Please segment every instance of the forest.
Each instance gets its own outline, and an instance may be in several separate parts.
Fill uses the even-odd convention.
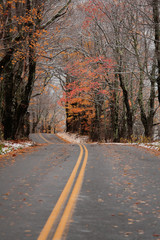
[[[45,131],[54,133],[65,130],[70,133],[74,133],[89,136],[91,141],[112,141],[116,142],[129,140],[135,141],[140,138],[153,139],[160,137],[160,0],[43,0],[0,0],[0,139],[18,139],[27,138],[30,132]]]

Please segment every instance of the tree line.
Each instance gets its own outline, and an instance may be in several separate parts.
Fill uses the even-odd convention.
[[[95,141],[106,140],[118,141],[123,138],[138,138],[138,136],[143,135],[150,139],[153,137],[154,127],[159,125],[160,121],[159,109],[160,95],[160,67],[159,63],[160,55],[160,18],[159,14],[160,8],[160,0],[135,0],[137,1],[129,0],[92,0],[83,2],[75,8],[75,15],[81,19],[79,23],[75,21],[76,25],[71,27],[74,29],[71,40],[75,45],[75,52],[73,49],[63,55],[66,62],[66,78],[65,93],[63,101],[66,108],[67,120],[67,130],[73,132],[89,135],[91,139]]]
[[[40,66],[39,62],[42,61],[43,57],[48,57],[48,53],[44,50],[48,44],[46,38],[48,28],[50,27],[60,18],[66,13],[70,1],[52,1],[30,0],[2,0],[0,3],[0,126],[1,138],[8,139],[17,139],[29,134],[26,124],[28,116],[28,109],[35,83],[38,80],[43,76],[43,80],[46,82],[49,74],[44,69],[40,76],[38,76],[38,69],[40,72]]]
[[[40,1],[20,0],[0,2],[0,67],[0,128],[1,134],[6,139],[10,138],[15,139],[29,134],[25,123],[28,117],[27,113],[29,105],[32,113],[34,125],[41,118],[35,118],[34,111],[39,108],[39,99],[48,85],[58,79],[63,90],[64,94],[59,103],[66,109],[66,131],[89,135],[91,140],[96,141],[107,140],[118,141],[123,138],[132,139],[144,134],[147,138],[153,138],[154,127],[159,125],[160,119],[159,111],[160,97],[160,18],[159,14],[160,0],[100,0],[70,1]],[[49,94],[56,94],[53,90]],[[53,104],[52,109],[56,107]]]

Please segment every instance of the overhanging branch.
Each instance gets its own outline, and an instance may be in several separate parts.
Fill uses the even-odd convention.
[[[42,26],[41,25],[41,29],[45,29],[46,28],[51,24],[57,19],[64,15],[66,13],[65,9],[66,11],[68,7],[71,2],[71,0],[69,0],[66,4],[66,5],[61,8],[56,15],[55,15],[46,23]]]

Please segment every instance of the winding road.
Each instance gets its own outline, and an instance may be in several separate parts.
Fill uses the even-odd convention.
[[[97,240],[160,240],[160,157],[154,153],[144,149],[132,146],[112,144],[74,144],[66,143],[54,134],[31,134],[31,139],[39,144],[37,147],[31,148],[24,152],[15,155],[4,157],[0,160],[0,192],[1,196],[0,207],[0,240]]]

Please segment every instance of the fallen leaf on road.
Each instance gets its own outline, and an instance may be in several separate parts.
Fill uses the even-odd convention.
[[[8,192],[4,194],[3,195],[9,196],[11,194]]]
[[[100,198],[99,197],[98,202],[104,202],[104,200]]]
[[[128,236],[128,235],[132,234],[132,232],[127,232],[124,234],[127,238]]]
[[[125,214],[123,213],[118,213],[119,216],[123,216]]]
[[[142,230],[138,230],[138,232],[140,235],[144,234],[144,231]]]
[[[128,219],[129,223],[128,221],[128,224],[133,224],[134,220],[132,219]]]
[[[3,200],[8,200],[8,197],[2,196]]]

